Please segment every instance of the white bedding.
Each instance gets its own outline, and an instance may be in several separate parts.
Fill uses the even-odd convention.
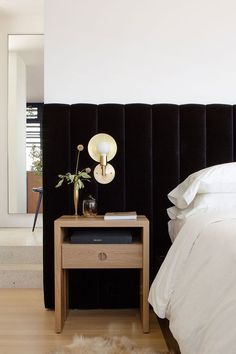
[[[170,238],[172,242],[173,243],[177,236],[180,230],[183,226],[186,221],[186,220],[175,219],[173,220],[169,220],[168,223],[168,231]]]
[[[169,251],[151,287],[149,295],[149,301],[157,315],[161,318],[168,318],[170,322],[170,328],[179,345],[182,354],[236,354],[236,234],[236,213],[233,209],[231,213],[218,212],[192,216],[184,224]]]

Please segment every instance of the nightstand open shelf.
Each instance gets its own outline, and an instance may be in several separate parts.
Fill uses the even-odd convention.
[[[62,332],[63,325],[68,313],[68,290],[67,269],[128,269],[135,268],[140,269],[140,308],[144,333],[149,332],[149,306],[148,302],[149,282],[149,220],[144,216],[138,216],[136,220],[104,220],[103,216],[97,216],[92,218],[88,218],[81,216],[63,216],[54,221],[55,253],[55,317],[56,333]],[[73,244],[68,242],[68,236],[72,228],[123,228],[132,229],[134,236],[133,242],[129,243],[109,244]]]

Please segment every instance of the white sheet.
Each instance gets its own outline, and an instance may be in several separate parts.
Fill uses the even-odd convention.
[[[186,221],[169,251],[151,287],[149,295],[149,301],[157,315],[162,318],[167,317],[170,322],[170,328],[179,345],[182,354],[236,354],[236,348],[236,221],[236,211],[229,213],[211,213],[193,216]]]

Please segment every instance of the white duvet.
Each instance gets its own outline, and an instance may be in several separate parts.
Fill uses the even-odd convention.
[[[217,214],[196,215],[187,220],[170,249],[157,275],[152,284],[149,295],[149,301],[157,315],[161,318],[168,318],[170,322],[170,328],[179,345],[182,354],[236,354],[236,211],[225,213],[221,212]]]

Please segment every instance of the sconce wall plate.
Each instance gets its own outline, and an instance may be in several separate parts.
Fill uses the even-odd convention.
[[[102,173],[102,168],[100,164],[96,166],[94,170],[94,177],[96,180],[98,182],[102,184],[107,184],[111,182],[114,179],[115,175],[115,171],[113,166],[109,164],[106,165],[106,173],[104,176]]]

